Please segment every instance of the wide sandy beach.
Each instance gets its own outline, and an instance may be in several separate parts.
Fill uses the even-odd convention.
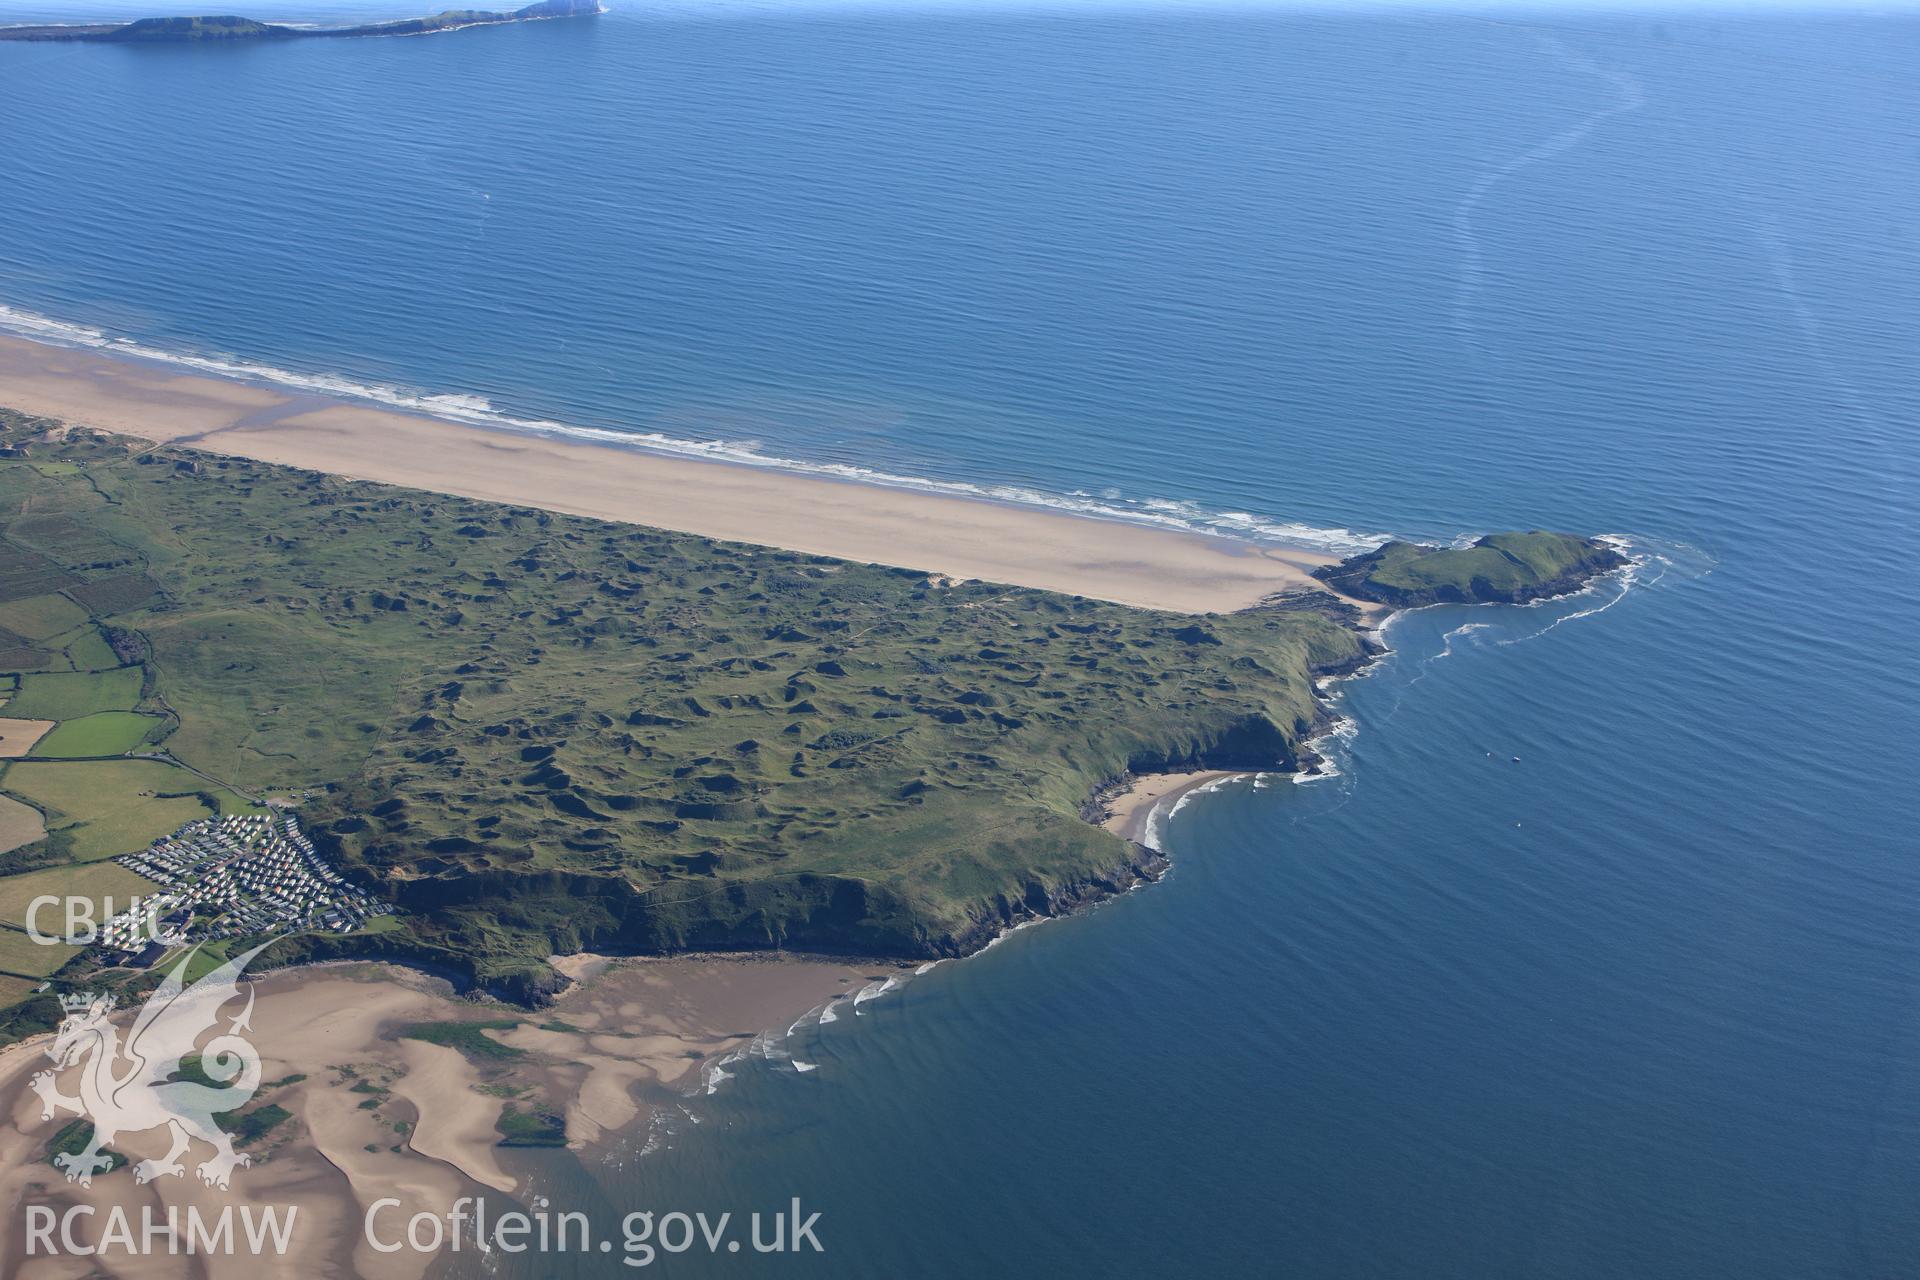
[[[288,1256],[256,1258],[249,1252],[195,1260],[213,1280],[268,1275],[417,1280],[436,1259],[410,1249],[384,1254],[365,1244],[363,1217],[375,1201],[392,1196],[402,1206],[378,1221],[401,1225],[417,1210],[443,1215],[460,1196],[487,1196],[497,1212],[527,1193],[495,1126],[505,1106],[536,1106],[563,1114],[570,1145],[587,1145],[645,1122],[648,1105],[700,1086],[702,1064],[747,1046],[759,1030],[782,1031],[800,1014],[890,977],[904,980],[911,971],[885,962],[765,956],[634,959],[576,956],[556,962],[580,981],[539,1013],[454,998],[443,982],[381,964],[337,964],[272,972],[257,980],[249,1039],[263,1058],[259,1100],[283,1105],[293,1116],[248,1151],[255,1163],[234,1172],[228,1192],[204,1186],[192,1171],[212,1150],[197,1143],[186,1156],[187,1172],[138,1186],[131,1167],[96,1176],[87,1189],[68,1182],[46,1159],[47,1144],[73,1116],[44,1119],[30,1077],[49,1066],[46,1035],[0,1050],[0,1212],[10,1229],[0,1233],[0,1276],[179,1276],[193,1269],[180,1257],[29,1257],[13,1226],[25,1221],[25,1206],[93,1206],[92,1233],[97,1238],[112,1205],[138,1217],[144,1205],[163,1218],[169,1206],[215,1214],[224,1203],[298,1208]],[[476,1062],[457,1049],[394,1034],[411,1024],[454,1019],[515,1021],[517,1028],[482,1032],[520,1054],[504,1062]],[[133,1160],[163,1156],[167,1134],[161,1129],[116,1138],[112,1146]],[[77,1093],[80,1066],[57,1075],[63,1092]],[[124,1034],[133,1010],[114,1017]]]
[[[592,1144],[642,1123],[648,1099],[699,1083],[691,1073],[808,1009],[904,971],[880,962],[695,957],[622,961],[576,956],[554,962],[580,981],[549,1010],[534,1014],[458,1000],[437,981],[382,965],[330,966],[270,974],[258,982],[253,1041],[266,1059],[262,1096],[293,1113],[234,1180],[234,1196],[251,1203],[300,1205],[295,1252],[302,1274],[418,1279],[431,1260],[414,1253],[375,1254],[362,1243],[361,1214],[378,1197],[398,1198],[397,1222],[418,1208],[442,1213],[460,1195],[522,1192],[495,1127],[509,1096],[538,1100],[562,1115],[572,1144]],[[1050,511],[489,429],[177,370],[148,362],[0,337],[0,406],[152,440],[340,475],[927,572],[1025,586],[1187,613],[1244,609],[1276,593],[1318,587],[1307,571],[1331,558],[1316,553]],[[69,1184],[45,1161],[46,1144],[69,1117],[44,1120],[28,1079],[47,1064],[44,1038],[0,1050],[0,1210],[16,1223],[24,1205],[218,1206],[229,1199],[188,1176],[137,1186],[128,1168],[98,1178],[88,1190]],[[484,1033],[519,1053],[509,1070],[474,1061],[454,1048],[393,1034],[407,1023],[494,1016],[520,1025]],[[1114,803],[1110,829],[1138,840],[1153,810],[1224,775],[1208,773],[1144,779]],[[0,1244],[0,1275],[98,1274],[84,1259],[27,1259],[16,1239]],[[178,1260],[119,1259],[98,1269],[124,1275],[176,1273]],[[276,1274],[282,1269],[235,1257],[207,1265],[209,1276]],[[157,1133],[119,1138],[114,1145],[135,1160],[163,1154]],[[38,725],[10,721],[0,755],[30,742]]]
[[[346,476],[933,573],[1038,588],[1181,612],[1229,611],[1250,606],[1273,593],[1319,586],[1306,571],[1333,558],[1314,552],[1032,508],[483,428],[242,382],[189,374],[151,362],[0,336],[0,406],[146,438]]]

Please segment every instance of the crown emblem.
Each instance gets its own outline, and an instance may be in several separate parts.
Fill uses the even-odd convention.
[[[102,997],[92,992],[80,992],[78,993],[62,993],[58,998],[63,1010],[69,1014],[87,1012],[99,1000],[105,1009],[112,1009],[114,1002],[113,996]]]

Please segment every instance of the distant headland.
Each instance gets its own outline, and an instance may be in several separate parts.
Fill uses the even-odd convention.
[[[1395,540],[1338,564],[1315,568],[1312,575],[1333,589],[1348,596],[1401,609],[1437,604],[1524,603],[1578,591],[1594,578],[1627,565],[1627,559],[1605,541],[1552,532],[1490,534],[1467,547],[1441,548]]]
[[[423,35],[477,26],[596,15],[605,11],[599,0],[540,0],[505,13],[458,8],[425,17],[343,27],[307,27],[268,23],[233,15],[146,18],[122,24],[67,24],[0,27],[0,41],[78,41],[130,44],[179,43],[222,43],[234,41],[265,41],[303,38]]]

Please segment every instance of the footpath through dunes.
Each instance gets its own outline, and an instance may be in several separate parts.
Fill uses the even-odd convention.
[[[980,499],[848,481],[766,467],[666,455],[527,432],[497,430],[262,385],[184,373],[174,366],[0,336],[0,404],[45,417],[252,459],[435,492],[617,521],[785,550],[1082,596],[1145,608],[1197,613],[1244,609],[1280,592],[1323,589],[1310,573],[1335,559],[1318,552]]]

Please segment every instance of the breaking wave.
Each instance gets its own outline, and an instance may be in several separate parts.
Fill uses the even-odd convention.
[[[187,368],[204,374],[304,393],[357,401],[491,429],[532,434],[945,495],[1057,510],[1109,520],[1307,548],[1343,556],[1371,549],[1388,540],[1389,535],[1319,527],[1242,512],[1217,512],[1183,500],[1051,492],[1019,485],[943,480],[853,465],[766,455],[752,441],[682,439],[659,432],[580,426],[547,419],[516,416],[497,409],[482,395],[428,393],[380,383],[359,382],[341,375],[292,371],[237,357],[173,352],[87,326],[64,322],[0,303],[0,331],[51,345],[94,349],[119,356]]]

